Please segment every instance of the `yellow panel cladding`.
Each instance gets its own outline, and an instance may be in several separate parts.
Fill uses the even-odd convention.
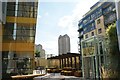
[[[88,35],[88,38],[92,37],[91,33],[92,35],[92,32],[94,32],[94,36],[97,34],[96,29],[95,29],[91,31],[86,33],[82,36],[84,36],[84,39],[86,39],[86,35]]]
[[[7,16],[6,18],[6,22],[11,23],[26,23],[29,24],[27,23],[32,24],[36,24],[36,18],[32,18],[22,17],[15,17]]]
[[[105,35],[105,30],[104,21],[104,17],[103,16],[99,17],[99,18],[95,20],[95,23],[96,27],[97,35]],[[99,34],[98,32],[98,28],[99,30],[101,27],[102,33]],[[100,18],[100,23],[98,24],[97,22]]]
[[[34,51],[34,43],[3,43],[2,48],[3,46],[3,51]]]

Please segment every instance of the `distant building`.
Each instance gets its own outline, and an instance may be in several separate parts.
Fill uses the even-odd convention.
[[[46,58],[49,58],[54,56],[54,54],[46,54]]]
[[[45,58],[45,50],[43,49],[41,44],[37,45],[35,45],[35,52],[38,52],[36,51],[40,52],[40,58]]]
[[[69,52],[70,52],[70,37],[66,34],[62,36],[62,35],[59,36],[58,41],[58,49],[59,55],[66,54]]]
[[[35,53],[38,52],[40,53],[39,56],[36,56],[35,54],[35,67],[42,66],[42,67],[46,67],[47,65],[47,60],[45,55],[45,51],[42,46],[41,44],[37,44],[39,45],[35,45]]]

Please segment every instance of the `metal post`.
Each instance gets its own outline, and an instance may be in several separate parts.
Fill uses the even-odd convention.
[[[99,70],[98,72],[99,68],[98,70],[99,66],[98,64],[99,64],[98,51],[98,40],[97,42],[96,38],[94,38],[95,42],[95,58],[96,70],[96,77],[98,80],[99,76]]]
[[[84,60],[83,53],[83,49],[81,54],[82,58],[82,69],[81,67],[82,71],[82,75],[84,79],[85,78],[84,65]],[[83,41],[81,41],[81,50],[83,47]]]
[[[2,79],[2,35],[0,35],[0,80]],[[0,11],[1,9],[0,14],[0,34],[2,34],[2,2],[0,0]]]
[[[120,52],[120,0],[114,0],[116,1],[115,4],[117,17],[117,22],[116,20],[117,26],[116,24],[117,30],[118,39],[119,49]]]

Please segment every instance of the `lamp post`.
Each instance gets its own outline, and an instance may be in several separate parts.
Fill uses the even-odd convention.
[[[118,40],[119,48],[119,52],[120,50],[120,0],[115,0],[115,4],[117,17],[116,25],[117,29]]]

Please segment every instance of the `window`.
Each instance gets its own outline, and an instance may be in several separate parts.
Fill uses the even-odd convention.
[[[91,32],[91,36],[94,36],[94,32]]]
[[[102,29],[100,29],[102,28],[98,29],[98,34],[102,33]]]
[[[87,35],[86,33],[85,38],[88,38],[88,34]]]
[[[97,22],[97,24],[100,24],[100,19],[98,19]]]

